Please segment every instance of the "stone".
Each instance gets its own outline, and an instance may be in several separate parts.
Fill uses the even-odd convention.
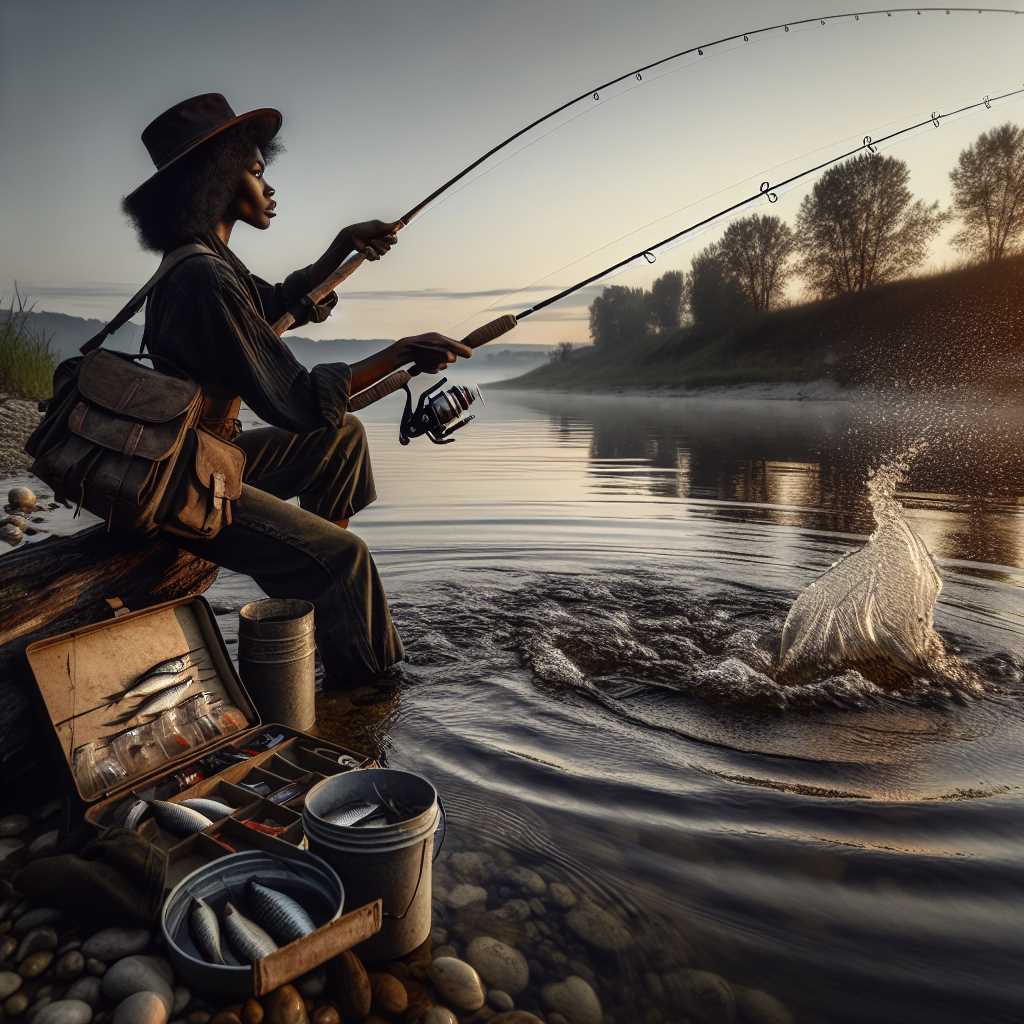
[[[238,1013],[231,1009],[220,1010],[211,1020],[209,1024],[242,1024],[242,1019]]]
[[[265,1014],[262,1005],[254,998],[249,997],[243,1004],[241,1014],[242,1024],[262,1024]]]
[[[541,875],[537,872],[524,867],[513,867],[502,872],[499,877],[531,896],[541,896],[547,891],[547,884]]]
[[[28,956],[41,950],[52,951],[56,949],[58,938],[56,931],[51,928],[36,928],[25,934],[20,943],[15,958],[18,963],[24,961]]]
[[[361,1020],[369,1014],[372,1003],[372,991],[369,978],[363,964],[355,953],[346,951],[332,961],[329,966],[329,977],[334,997],[339,1004],[344,1018],[350,1017]]]
[[[54,952],[47,950],[43,950],[29,954],[18,966],[18,972],[24,979],[31,979],[39,977],[48,969],[54,958]]]
[[[107,966],[104,962],[92,957],[87,957],[86,962],[86,970],[91,976],[101,977],[107,971]]]
[[[24,538],[24,532],[11,522],[0,526],[0,539],[13,547],[17,546]]]
[[[403,984],[391,974],[385,973],[370,973],[370,978],[372,994],[372,1006],[375,1011],[387,1015],[395,1015],[404,1012],[408,1005],[408,994]]]
[[[743,988],[735,990],[737,1017],[744,1024],[793,1024],[794,1016],[782,1002],[770,994],[760,990]]]
[[[439,947],[434,952],[434,958],[458,958],[458,950],[454,945],[447,944]]]
[[[529,904],[526,900],[518,899],[513,899],[502,905],[495,913],[499,919],[520,923],[527,921],[532,915]]]
[[[67,982],[75,981],[85,970],[85,958],[79,950],[72,950],[65,953],[58,959],[55,970],[55,975],[58,981]]]
[[[49,1003],[42,1011],[35,1014],[32,1019],[32,1024],[90,1024],[93,1017],[93,1009],[88,1003],[74,999],[64,999]]]
[[[83,943],[82,949],[83,955],[108,963],[142,952],[148,947],[152,939],[151,932],[146,929],[137,929],[113,927],[97,932]]]
[[[514,1007],[514,1000],[508,993],[498,989],[491,989],[487,994],[487,1000],[490,1006],[495,1010],[499,1012],[506,1012],[511,1011]]]
[[[190,1012],[186,1017],[186,1024],[208,1024],[212,1016],[209,1011],[200,1008]]]
[[[550,901],[558,908],[564,910],[569,910],[576,906],[578,901],[576,895],[569,886],[559,882],[554,882],[549,885],[548,894]]]
[[[453,854],[449,859],[452,872],[459,881],[476,885],[483,885],[487,880],[489,873],[486,859],[480,852],[459,852]]]
[[[30,1002],[29,997],[26,992],[22,990],[14,993],[6,999],[3,1005],[4,1012],[7,1017],[17,1017],[24,1013],[28,1007]]]
[[[592,904],[583,904],[570,911],[567,916],[567,923],[571,931],[584,942],[596,949],[608,952],[620,952],[633,944],[633,935],[620,919],[607,911]]]
[[[112,1017],[112,1024],[166,1024],[168,1017],[168,1004],[158,993],[150,991],[138,991],[121,1000]]]
[[[0,962],[6,963],[12,960],[19,944],[17,939],[12,936],[5,936],[0,942]]]
[[[31,513],[36,509],[37,503],[37,498],[34,492],[30,488],[23,486],[18,486],[9,490],[8,497],[8,506],[10,509],[26,513]]]
[[[531,1013],[519,1010],[511,1010],[513,1011],[501,1013],[491,1019],[490,1024],[545,1024],[542,1020]],[[555,1017],[550,1017],[549,1022],[554,1021]]]
[[[439,927],[434,927],[430,934],[431,945],[435,946],[447,944],[449,935],[446,929]]]
[[[316,970],[311,972],[294,982],[295,988],[306,998],[318,999],[323,996],[326,986],[326,972],[322,970]]]
[[[15,921],[13,930],[18,933],[22,933],[38,927],[58,925],[63,921],[63,912],[56,908],[43,907],[29,910],[24,913]]]
[[[172,1015],[179,1015],[185,1010],[191,1000],[191,992],[186,986],[178,985],[173,988],[173,1002],[171,1012]]]
[[[572,1024],[601,1024],[603,1017],[602,1005],[592,987],[583,978],[573,975],[561,982],[547,985],[542,989],[542,1000],[547,1009],[560,1013]]]
[[[82,943],[80,939],[75,938],[61,942],[56,949],[56,953],[59,958],[69,951],[80,951]]]
[[[472,940],[468,946],[466,959],[490,986],[504,991],[514,996],[525,990],[529,983],[529,968],[525,957],[515,948],[489,936],[481,936]]]
[[[458,1024],[458,1019],[452,1011],[445,1007],[435,1006],[429,1009],[423,1017],[421,1024]]]
[[[56,852],[59,844],[59,830],[54,829],[41,834],[29,845],[29,853],[30,857],[42,857],[51,855]]]
[[[484,1005],[485,997],[483,986],[477,971],[470,965],[453,957],[439,957],[433,961],[429,970],[429,978],[443,1000],[457,1010],[474,1011],[479,1009]]]
[[[164,961],[157,957],[137,955],[132,955],[119,960],[110,967],[102,977],[102,991],[105,998],[111,1002],[120,1003],[136,993],[147,992],[157,995],[163,1002],[168,1012],[173,1005],[173,991],[169,980],[170,972]]]
[[[327,1004],[318,1008],[314,1013],[312,1017],[312,1024],[342,1024],[342,1019],[337,1009],[332,1004]]]
[[[59,814],[63,808],[63,804],[60,798],[56,797],[40,805],[32,811],[32,816],[38,821],[44,821]]]
[[[486,904],[487,898],[487,891],[480,886],[463,883],[455,886],[448,895],[448,903],[454,910],[461,910],[479,904]]]
[[[2,838],[0,841],[0,863],[9,861],[14,862],[25,848],[25,843],[18,839],[12,838]]]
[[[686,1012],[695,1024],[733,1024],[736,1018],[736,999],[729,983],[719,975],[703,970],[683,969],[664,976],[665,989],[673,1003]]]
[[[23,979],[19,974],[9,971],[0,972],[0,1000],[5,999],[17,991],[21,986]]]
[[[101,982],[99,978],[88,976],[80,978],[71,984],[65,994],[66,999],[76,999],[87,1003],[95,1009],[99,1005],[101,997]]]
[[[303,998],[293,985],[284,985],[272,992],[264,998],[263,1003],[265,1013],[264,1024],[309,1024],[309,1018]]]
[[[0,837],[14,837],[19,836],[30,827],[31,821],[28,816],[20,814],[11,814],[0,818]]]

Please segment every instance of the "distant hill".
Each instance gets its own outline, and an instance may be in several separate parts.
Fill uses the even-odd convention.
[[[593,347],[576,350],[563,360],[546,364],[501,385],[508,388],[595,391],[629,388],[695,388],[767,383],[829,381],[842,387],[863,386],[925,391],[936,388],[961,392],[969,400],[972,388],[1024,398],[1024,255],[990,266],[970,266],[931,276],[899,281],[858,294],[783,309],[715,334],[690,327],[610,349]]]

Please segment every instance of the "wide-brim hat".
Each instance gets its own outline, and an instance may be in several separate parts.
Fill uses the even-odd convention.
[[[158,170],[133,191],[132,195],[159,178],[163,172],[187,155],[229,129],[246,122],[255,122],[262,127],[261,140],[267,142],[279,132],[283,120],[281,112],[273,108],[259,108],[237,115],[224,96],[218,93],[208,93],[189,98],[173,106],[153,120],[142,132],[141,139]]]

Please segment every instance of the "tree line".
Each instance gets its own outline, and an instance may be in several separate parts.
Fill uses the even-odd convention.
[[[948,211],[914,198],[909,185],[910,173],[905,161],[875,153],[863,154],[827,169],[800,204],[794,228],[772,215],[753,214],[731,222],[721,238],[695,255],[688,273],[670,271],[655,280],[650,289],[614,285],[605,289],[590,305],[590,336],[597,347],[613,347],[649,335],[678,329],[685,321],[712,331],[778,307],[793,276],[801,276],[811,294],[822,299],[859,292],[909,274],[924,261],[932,238],[955,216],[962,225],[951,243],[970,260],[995,263],[1018,251],[1024,242],[1024,128],[1008,123],[983,133],[961,153],[951,174],[952,208]],[[553,356],[558,360],[570,357],[572,346],[564,342]]]

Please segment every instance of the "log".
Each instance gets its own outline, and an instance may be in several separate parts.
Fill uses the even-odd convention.
[[[29,643],[112,617],[115,612],[107,599],[119,598],[131,611],[205,591],[215,580],[218,567],[185,551],[168,539],[147,540],[107,531],[102,525],[65,537],[56,537],[20,547],[0,557],[0,771],[5,779],[39,766],[39,755],[51,747],[40,722],[41,701],[23,652]]]

